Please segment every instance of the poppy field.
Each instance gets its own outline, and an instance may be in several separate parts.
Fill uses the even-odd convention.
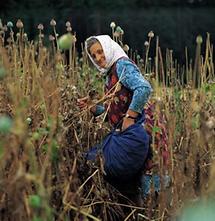
[[[214,51],[209,32],[204,40],[200,35],[196,37],[196,50],[195,57],[189,57],[189,49],[185,46],[185,62],[181,63],[174,59],[174,51],[161,49],[162,41],[153,32],[149,32],[144,43],[144,54],[140,55],[123,42],[126,33],[112,22],[110,26],[110,36],[120,44],[131,59],[135,61],[145,78],[151,83],[153,90],[150,100],[155,103],[154,119],[161,113],[165,116],[165,123],[168,136],[168,142],[169,158],[168,167],[164,170],[159,149],[153,145],[153,156],[159,168],[156,172],[160,177],[169,176],[168,186],[161,180],[159,193],[156,195],[152,184],[149,196],[143,198],[142,206],[135,206],[128,200],[124,198],[124,203],[118,203],[120,193],[106,182],[103,177],[104,172],[102,155],[94,162],[87,162],[84,154],[93,146],[101,141],[111,128],[105,120],[105,113],[96,118],[88,111],[93,104],[105,102],[108,98],[103,95],[104,78],[92,66],[86,55],[83,44],[81,54],[77,49],[78,40],[69,21],[65,23],[65,34],[61,36],[57,33],[57,22],[52,19],[50,25],[53,31],[49,36],[44,35],[44,24],[37,24],[38,35],[34,40],[30,39],[25,31],[23,22],[19,19],[14,25],[12,22],[0,23],[0,221],[53,221],[77,221],[146,220],[179,220],[184,207],[202,200],[213,200],[215,189],[215,166],[214,162],[215,152],[215,90]],[[87,109],[80,111],[77,105],[77,99],[88,95],[91,99]],[[154,136],[159,128],[159,124],[152,129]],[[154,50],[155,57],[150,57],[150,51]],[[157,46],[151,49],[152,41]]]

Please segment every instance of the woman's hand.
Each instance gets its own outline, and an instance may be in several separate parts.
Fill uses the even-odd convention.
[[[123,117],[122,130],[123,131],[133,124],[134,124],[136,119],[137,119],[138,115],[138,113],[130,109],[126,112],[124,119]]]
[[[89,97],[88,96],[83,98],[77,99],[77,103],[78,107],[82,110],[87,108],[89,100]]]
[[[78,99],[77,100],[77,106],[82,110],[86,109],[90,106],[91,106],[93,107],[90,108],[90,110],[93,114],[96,110],[96,106],[92,106],[94,104],[93,103],[89,96],[86,96],[86,97]]]
[[[136,122],[134,121],[136,120],[129,118],[125,117],[123,118],[122,131],[123,131]]]

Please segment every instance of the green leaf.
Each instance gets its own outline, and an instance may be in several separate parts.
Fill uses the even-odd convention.
[[[6,134],[9,133],[12,127],[12,122],[11,118],[10,118],[6,116],[1,116],[0,119],[0,133]]]
[[[30,195],[29,198],[29,203],[32,208],[40,208],[42,203],[41,197],[38,195],[37,195],[33,194],[35,195]]]
[[[155,126],[152,128],[152,132],[155,133],[161,132],[161,128]]]

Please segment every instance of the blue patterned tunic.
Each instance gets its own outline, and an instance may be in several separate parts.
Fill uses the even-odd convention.
[[[132,61],[127,59],[128,58],[121,58],[117,60],[116,65],[116,73],[119,79],[119,80],[122,84],[124,86],[129,90],[133,92],[133,94],[129,109],[134,111],[138,113],[142,113],[144,106],[148,100],[149,96],[152,91],[151,85],[149,83],[143,76],[138,68]],[[95,115],[97,116],[104,112],[105,108],[101,105],[97,105]],[[108,81],[108,77],[107,75],[107,79]]]
[[[116,69],[117,75],[121,83],[127,88],[134,93],[133,94],[133,95],[131,103],[129,107],[132,110],[139,113],[142,113],[144,106],[148,100],[149,96],[152,91],[151,85],[149,83],[143,76],[137,66],[129,60],[124,58],[122,58],[117,61],[116,65]]]

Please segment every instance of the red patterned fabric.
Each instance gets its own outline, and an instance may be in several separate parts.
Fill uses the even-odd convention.
[[[152,138],[152,142],[153,152],[156,152],[154,151],[161,153],[163,161],[163,165],[166,166],[168,165],[169,154],[168,147],[168,137],[166,127],[166,121],[165,116],[159,111],[161,110],[156,110],[154,102],[148,102],[145,108],[145,129],[147,130],[148,134],[150,134]]]
[[[108,80],[106,85],[105,86],[105,94],[107,95],[114,94],[110,102],[106,103],[106,109],[108,109],[108,119],[111,125],[113,126],[117,126],[117,125],[121,120],[127,111],[131,102],[132,97],[133,93],[120,83],[118,83],[118,77],[116,73],[116,62],[112,67],[108,74]]]

